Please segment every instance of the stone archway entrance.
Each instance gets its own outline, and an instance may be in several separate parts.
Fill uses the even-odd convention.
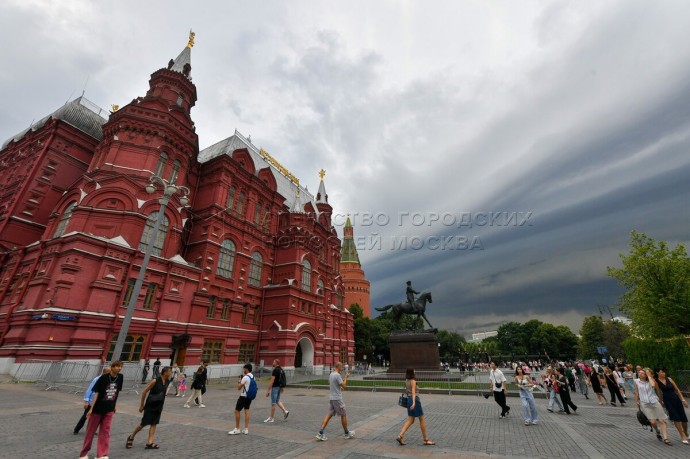
[[[307,337],[303,337],[298,341],[295,353],[295,368],[306,367],[310,367],[314,365],[314,346],[311,340]]]

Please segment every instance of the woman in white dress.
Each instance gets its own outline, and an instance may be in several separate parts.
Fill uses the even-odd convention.
[[[657,385],[654,379],[654,375],[649,368],[646,368],[638,373],[638,379],[633,380],[636,384],[635,397],[638,406],[648,419],[655,430],[658,440],[663,441],[667,445],[672,445],[668,438],[668,433],[665,419],[667,418],[666,414],[660,402],[657,391]],[[663,439],[659,430],[659,426],[663,435]]]

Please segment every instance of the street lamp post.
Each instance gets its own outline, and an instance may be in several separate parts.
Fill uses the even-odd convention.
[[[149,183],[145,188],[148,193],[152,194],[158,189],[157,184],[162,186],[163,190],[163,196],[158,200],[160,204],[160,209],[153,227],[148,239],[144,258],[137,278],[130,296],[125,317],[122,323],[111,359],[111,361],[120,360],[121,355],[129,328],[143,283],[145,275],[155,243],[158,237],[159,229],[164,217],[165,211],[171,197],[177,192],[181,192],[180,203],[185,207],[189,201],[188,197],[190,190],[184,186],[178,186],[170,183],[154,174],[150,179]]]

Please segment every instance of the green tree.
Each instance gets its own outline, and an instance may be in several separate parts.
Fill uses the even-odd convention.
[[[553,358],[560,357],[559,339],[557,339],[558,331],[555,325],[548,323],[542,323],[536,330],[530,339],[530,344],[533,349],[537,349],[536,354],[543,355],[548,355],[548,357]]]
[[[633,329],[638,336],[644,337],[667,338],[679,335],[686,335],[690,334],[690,269],[690,263],[684,246],[679,244],[671,250],[663,240],[658,242],[642,233],[631,231],[630,253],[626,255],[621,254],[623,268],[607,267],[608,275],[618,280],[619,284],[626,288],[626,292],[619,298],[618,308],[631,317]]]
[[[528,350],[526,344],[527,340],[523,332],[522,325],[517,322],[509,322],[500,326],[498,329],[497,339],[500,352],[509,355],[517,357],[522,357],[526,355]]]
[[[604,340],[604,324],[600,316],[594,316],[585,317],[580,329],[580,337],[578,345],[578,353],[580,358],[593,358],[597,356],[597,347],[605,345]]]
[[[540,320],[532,319],[523,324],[520,329],[524,340],[523,346],[527,349],[527,354],[535,355],[544,353],[539,346],[535,346],[532,341],[532,338],[539,327],[543,324]]]
[[[577,352],[578,338],[566,325],[560,325],[556,327],[556,333],[555,338],[558,344],[558,354],[560,358],[571,359],[575,357]]]
[[[439,330],[436,336],[440,345],[439,350],[440,357],[442,361],[454,362],[458,360],[462,349],[465,342],[465,338],[457,333],[445,330]]]
[[[630,336],[630,327],[623,323],[615,320],[609,320],[604,323],[604,329],[603,342],[608,350],[608,354],[616,359],[621,358],[625,359],[626,356],[623,342]]]

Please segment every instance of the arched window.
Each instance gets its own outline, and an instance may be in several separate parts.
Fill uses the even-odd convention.
[[[167,232],[169,222],[165,214],[158,230],[158,234],[153,246],[152,252],[151,253],[156,256],[161,256]],[[158,214],[158,210],[149,215],[140,241],[139,248],[140,251],[145,252],[147,248],[150,235],[157,220]]]
[[[232,240],[228,239],[223,241],[220,252],[219,260],[216,273],[220,276],[227,278],[231,278],[233,269],[236,247]]]
[[[173,161],[173,165],[170,176],[169,181],[170,184],[175,184],[178,177],[181,166],[181,163],[177,160]]]
[[[159,158],[154,174],[160,177],[162,177],[165,167],[167,163],[168,157],[167,153],[163,152],[162,152],[159,157]]]
[[[263,223],[264,229],[267,230],[269,229],[270,223],[270,209],[267,205],[264,210]]]
[[[250,270],[249,275],[248,284],[257,287],[261,286],[262,257],[260,253],[255,252],[252,255],[252,259],[250,263]]]
[[[321,295],[324,295],[324,283],[322,279],[319,279],[317,282],[317,293]]]
[[[54,234],[54,237],[60,237],[63,235],[71,217],[72,211],[78,202],[74,201],[69,203],[63,212]]]
[[[236,191],[234,187],[230,187],[226,204],[226,209],[228,210],[232,210],[234,205],[235,195]]]
[[[262,206],[261,202],[257,202],[255,206],[254,222],[258,227],[261,223],[261,220]]]
[[[302,280],[302,289],[307,291],[311,291],[311,265],[309,261],[305,259],[303,263]]]
[[[244,192],[240,192],[236,208],[236,211],[239,216],[243,215],[244,208],[245,194]]]

